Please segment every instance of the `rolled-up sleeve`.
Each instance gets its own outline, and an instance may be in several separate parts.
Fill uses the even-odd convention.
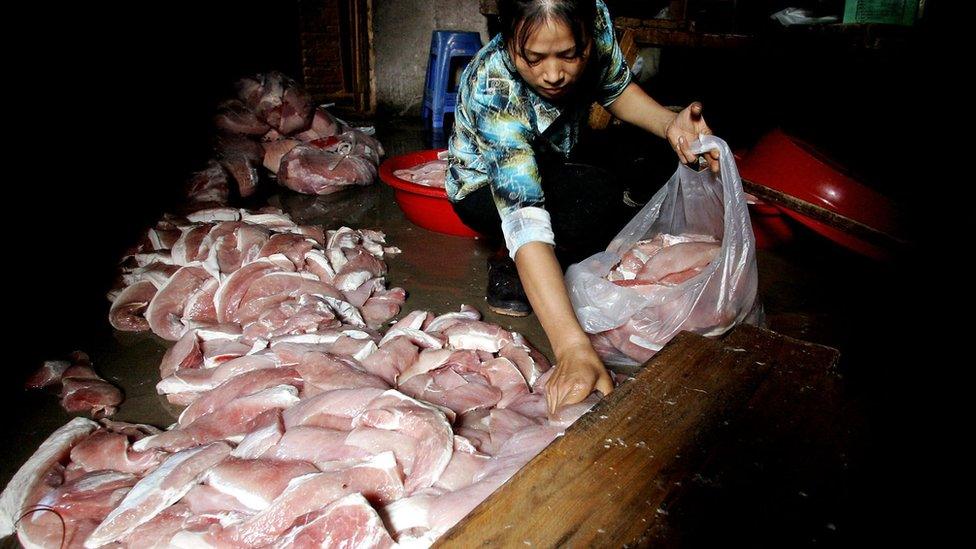
[[[531,141],[533,134],[528,116],[523,107],[509,103],[509,98],[487,96],[482,98],[485,103],[479,118],[479,133],[485,144],[484,160],[493,197],[501,219],[502,231],[512,259],[520,247],[529,242],[538,241],[555,244],[549,215],[544,208],[544,198],[539,171]]]
[[[597,17],[594,29],[594,47],[597,53],[602,59],[603,68],[597,92],[597,101],[604,107],[611,105],[623,92],[632,80],[632,75],[616,39],[614,28],[609,12],[603,1],[597,1]]]

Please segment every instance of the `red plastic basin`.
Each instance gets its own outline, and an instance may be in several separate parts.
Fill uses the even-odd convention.
[[[411,153],[387,159],[379,166],[379,174],[382,181],[394,188],[396,201],[407,218],[413,223],[428,230],[461,237],[473,238],[481,235],[468,227],[460,220],[450,204],[445,190],[418,184],[399,178],[393,174],[397,170],[408,168],[437,159],[437,154],[445,149],[434,149]]]
[[[832,211],[886,233],[893,234],[897,232],[896,210],[890,200],[848,176],[811,146],[787,135],[778,129],[763,137],[738,165],[740,175],[744,178]],[[790,209],[781,208],[784,213],[819,234],[847,248],[872,258],[881,259],[890,256],[886,250]]]

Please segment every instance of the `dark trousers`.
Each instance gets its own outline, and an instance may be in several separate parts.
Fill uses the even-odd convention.
[[[538,159],[539,168],[545,200],[544,206],[550,215],[554,235],[556,256],[564,269],[570,265],[604,249],[610,241],[638,210],[624,205],[622,198],[623,187],[618,176],[604,169],[589,165],[568,162],[553,157]],[[452,205],[463,222],[486,237],[491,245],[497,249],[504,247],[500,218],[489,187],[485,185]]]

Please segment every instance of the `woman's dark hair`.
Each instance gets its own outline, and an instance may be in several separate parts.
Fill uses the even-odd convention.
[[[581,56],[592,36],[596,15],[596,0],[498,0],[499,20],[504,41],[521,57],[525,58],[525,47],[531,33],[547,20],[564,22],[570,30],[573,36],[576,56]]]

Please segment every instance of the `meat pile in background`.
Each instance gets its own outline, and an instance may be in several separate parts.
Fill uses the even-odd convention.
[[[411,167],[394,171],[394,175],[404,180],[426,186],[440,188],[444,188],[447,168],[447,152],[443,151],[438,154],[437,159]]]
[[[189,330],[205,328],[248,346],[277,337],[349,326],[363,329],[379,327],[398,313],[406,294],[401,288],[386,289],[384,259],[400,250],[386,245],[384,234],[378,231],[343,228],[326,232],[319,227],[298,225],[279,210],[269,208],[256,212],[227,208],[196,211],[185,218],[167,217],[147,232],[146,238],[124,261],[120,287],[109,294],[112,303],[109,319],[114,328],[126,331],[151,330],[162,338],[177,341]]]
[[[315,107],[306,91],[293,80],[277,71],[242,79],[236,84],[237,96],[220,103],[215,119],[218,135],[215,146],[217,158],[211,161],[205,169],[192,175],[187,185],[187,194],[191,202],[201,205],[219,205],[228,203],[231,180],[242,198],[254,194],[260,177],[259,170],[262,165],[283,185],[293,190],[308,194],[329,194],[348,186],[370,184],[376,176],[376,167],[384,150],[375,138],[335,118],[323,107]]]
[[[603,358],[623,355],[638,363],[645,363],[668,341],[660,341],[650,335],[660,329],[660,319],[681,314],[690,308],[684,300],[672,298],[672,289],[696,276],[712,262],[721,250],[721,243],[711,236],[691,234],[676,235],[660,234],[651,239],[639,241],[621,256],[621,260],[605,277],[616,285],[629,287],[647,300],[648,306],[634,314],[624,325],[591,336],[594,347]],[[690,330],[723,324],[712,318],[692,318],[685,319],[684,329]]]
[[[163,432],[148,426],[75,419],[54,433],[18,472],[0,498],[0,536],[16,530],[25,546],[56,547],[166,547],[250,547],[335,546],[388,547],[395,543],[428,546],[487,497],[596,402],[596,396],[548,418],[542,392],[550,363],[520,335],[482,321],[476,310],[464,306],[459,312],[438,315],[416,310],[395,323],[382,337],[368,330],[339,329],[332,332],[279,338],[258,352],[224,360],[205,352],[208,335],[188,333],[164,358],[159,389],[187,405],[175,426]]]
[[[46,361],[25,383],[26,389],[40,389],[55,388],[60,392],[61,405],[68,412],[86,412],[97,418],[113,415],[123,399],[121,391],[95,373],[88,354],[77,350],[70,357],[70,361]]]

